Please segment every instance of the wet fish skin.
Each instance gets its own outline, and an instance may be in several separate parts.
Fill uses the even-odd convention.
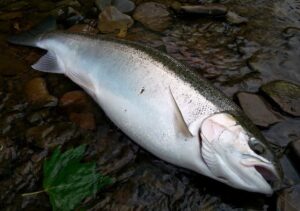
[[[92,36],[62,32],[52,32],[39,35],[29,45],[48,50],[48,54],[36,63],[33,68],[42,71],[57,73],[63,73],[89,93],[101,107],[109,118],[124,132],[133,140],[144,148],[160,158],[174,164],[197,172],[205,175],[234,187],[256,192],[271,193],[270,189],[261,190],[257,187],[242,186],[233,182],[235,178],[229,178],[233,181],[225,181],[214,174],[203,157],[200,135],[203,122],[218,114],[230,114],[242,128],[264,146],[265,151],[263,157],[275,164],[276,160],[263,138],[259,132],[237,106],[223,94],[212,86],[204,79],[195,74],[184,65],[169,56],[151,48],[143,45],[127,41],[122,41],[100,36]]]

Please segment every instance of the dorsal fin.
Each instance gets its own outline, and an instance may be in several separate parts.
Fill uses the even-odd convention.
[[[174,97],[170,87],[169,86],[169,90],[172,103],[173,104],[174,116],[175,121],[174,122],[176,129],[178,129],[182,135],[184,135],[186,137],[193,137],[193,136],[189,130],[187,125],[185,121],[184,120],[183,116],[177,103]]]

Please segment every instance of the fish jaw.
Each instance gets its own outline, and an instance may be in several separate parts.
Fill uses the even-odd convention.
[[[252,192],[257,192],[269,195],[273,193],[272,185],[264,172],[268,172],[272,176],[274,180],[279,180],[279,175],[274,165],[272,162],[257,154],[249,147],[249,142],[251,134],[248,134],[244,128],[230,115],[225,113],[224,113],[211,116],[203,121],[200,134],[201,138],[201,155],[205,163],[213,175],[215,179],[236,188]]]

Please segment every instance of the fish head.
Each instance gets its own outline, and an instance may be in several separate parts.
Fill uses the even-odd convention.
[[[257,192],[269,195],[273,193],[273,190],[280,180],[280,176],[275,157],[271,151],[265,143],[256,138],[241,125],[232,115],[225,113],[220,113],[209,117],[203,121],[200,129],[201,145],[201,155],[204,162],[215,179],[236,188],[246,190],[252,192]]]

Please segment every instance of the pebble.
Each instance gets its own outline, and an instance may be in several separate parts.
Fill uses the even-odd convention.
[[[57,105],[58,101],[59,100],[55,97],[49,94],[49,93],[47,89],[46,83],[44,79],[40,77],[38,77],[28,81],[25,85],[25,93],[28,101],[32,106],[37,107],[52,107]]]
[[[132,26],[134,22],[131,17],[127,15],[122,13],[116,8],[112,6],[108,6],[110,7],[107,7],[100,13],[99,18],[98,29],[103,33],[109,33],[117,31],[119,31],[119,36],[121,37],[125,37],[127,33],[127,29],[131,27]]]
[[[94,114],[89,112],[77,113],[73,113],[75,112],[71,113],[70,112],[69,119],[80,127],[84,129],[93,130],[96,128],[96,124]]]
[[[226,14],[226,19],[229,23],[234,24],[238,24],[247,23],[248,21],[248,19],[237,14],[231,11],[228,11]]]
[[[179,11],[191,14],[205,15],[214,16],[224,16],[226,15],[228,10],[226,6],[219,4],[208,4],[204,5],[195,5],[181,6]]]
[[[78,90],[74,91],[71,91],[64,94],[60,99],[59,106],[65,109],[69,112],[73,112],[88,111],[90,110],[90,101],[89,97],[85,92]]]
[[[84,129],[93,130],[97,127],[96,126],[95,116],[92,110],[92,108],[91,101],[89,97],[85,92],[81,91],[72,91],[66,93],[61,97],[60,102],[60,107],[64,108],[64,109],[68,114],[70,121],[71,121],[80,127]]]
[[[153,2],[146,2],[148,3],[143,3],[138,6],[134,12],[133,17],[133,18],[141,23],[146,27],[154,31],[159,31],[159,32],[163,31],[168,28],[171,24],[172,20],[170,13],[165,5]]]

